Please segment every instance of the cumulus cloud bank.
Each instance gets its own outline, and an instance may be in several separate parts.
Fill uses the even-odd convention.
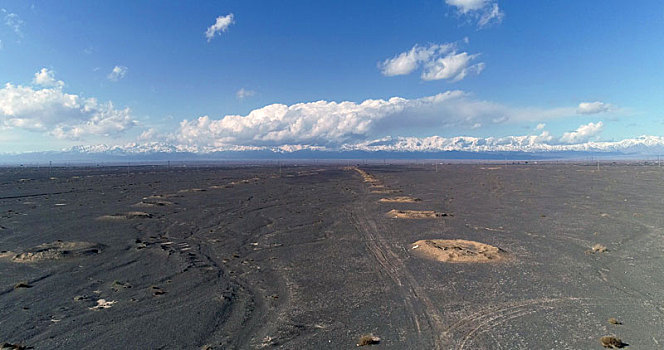
[[[597,101],[595,102],[584,102],[580,103],[577,109],[577,113],[582,114],[595,114],[612,111],[613,106],[609,104]]]
[[[218,16],[214,24],[208,27],[205,33],[208,43],[212,40],[216,34],[219,34],[227,31],[230,26],[234,23],[234,16],[232,13],[225,16]]]
[[[209,147],[243,146],[262,147],[274,147],[284,145],[306,145],[316,147],[337,148],[344,144],[361,142],[370,138],[396,134],[444,132],[451,127],[469,129],[503,123],[530,122],[575,115],[574,107],[549,109],[527,108],[517,108],[475,99],[463,91],[454,90],[431,96],[415,99],[396,97],[388,99],[370,99],[359,103],[346,101],[342,102],[319,101],[289,105],[273,104],[252,111],[246,115],[229,115],[216,119],[205,116],[192,120],[182,121],[178,130],[169,138],[181,144]],[[538,140],[549,138],[548,132],[543,131]]]
[[[492,0],[444,0],[447,4],[456,8],[460,16],[463,16],[476,21],[479,28],[483,28],[491,24],[500,23],[504,17],[504,12],[501,11],[496,1]]]
[[[480,54],[469,54],[466,52],[457,53],[456,44],[452,43],[446,43],[444,44],[432,44],[427,47],[416,45],[410,50],[399,54],[378,64],[382,74],[386,76],[406,75],[411,73],[418,68],[422,67],[421,79],[429,81],[432,80],[448,80],[454,82],[459,81],[466,77],[469,73],[479,74],[485,67],[484,63],[471,64]]]
[[[136,123],[131,117],[129,108],[117,110],[111,102],[101,103],[94,98],[84,98],[74,94],[70,94],[63,91],[64,83],[55,79],[53,72],[44,68],[35,74],[33,84],[42,86],[43,88],[30,86],[14,85],[8,82],[0,91],[0,125],[5,128],[15,128],[32,131],[45,132],[58,138],[67,139],[78,139],[91,135],[101,135],[106,136],[115,135],[129,129]]]

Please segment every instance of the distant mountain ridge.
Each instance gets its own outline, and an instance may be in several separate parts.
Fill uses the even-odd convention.
[[[130,143],[123,145],[79,145],[60,151],[34,152],[18,154],[0,154],[0,163],[17,163],[61,161],[83,162],[110,161],[214,160],[265,159],[415,159],[435,158],[446,159],[563,159],[593,156],[608,158],[639,157],[652,157],[664,153],[664,137],[654,136],[645,136],[617,141],[594,141],[578,144],[557,144],[539,141],[537,136],[512,136],[500,138],[481,138],[461,136],[448,138],[434,136],[425,138],[409,137],[389,137],[353,144],[347,144],[335,149],[320,146],[300,145],[265,146],[237,146],[211,147],[173,144],[162,142]]]

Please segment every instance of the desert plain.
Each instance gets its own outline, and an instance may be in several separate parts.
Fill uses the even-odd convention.
[[[664,349],[664,170],[656,166],[632,163],[580,164],[449,164],[258,166],[0,167],[0,340],[6,347],[44,349],[354,349],[359,345],[379,349],[602,349],[601,336],[616,336],[627,349]]]

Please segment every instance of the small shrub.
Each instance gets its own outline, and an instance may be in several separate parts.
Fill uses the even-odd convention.
[[[363,346],[376,344],[380,343],[380,338],[373,335],[373,334],[370,334],[366,335],[360,336],[357,346]]]
[[[615,325],[620,325],[623,323],[621,322],[615,318],[614,319],[613,317],[608,319],[608,322]]]
[[[607,251],[608,250],[607,247],[601,244],[596,244],[591,247],[593,253],[602,253]]]
[[[19,282],[14,285],[14,289],[27,288],[32,288],[32,285],[25,281],[20,281],[22,282]]]
[[[600,340],[601,345],[605,348],[610,348],[614,349],[619,348],[623,348],[626,344],[621,341],[621,339],[614,336],[604,336],[600,338]]]

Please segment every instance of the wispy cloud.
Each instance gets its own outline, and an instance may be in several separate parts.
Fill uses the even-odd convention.
[[[614,109],[613,105],[597,101],[593,102],[584,102],[580,103],[577,109],[577,113],[582,114],[596,114],[610,111]]]
[[[101,103],[94,98],[84,98],[78,95],[63,92],[64,82],[55,79],[53,72],[44,68],[35,74],[33,84],[44,87],[23,86],[7,83],[0,90],[0,126],[7,128],[15,128],[46,133],[61,139],[81,139],[87,136],[109,136],[119,134],[133,127],[137,122],[131,117],[129,108],[121,109],[116,109],[111,102]]]
[[[108,80],[115,82],[116,82],[124,78],[128,71],[128,68],[125,66],[117,66],[117,64],[107,76]]]
[[[10,12],[4,8],[0,10],[2,12],[4,24],[13,30],[13,31],[18,37],[22,38],[23,36],[22,28],[25,22],[15,13]]]
[[[255,91],[246,89],[245,88],[241,88],[236,92],[236,96],[238,100],[242,101],[244,99],[248,97],[254,96],[256,93]]]
[[[432,44],[428,46],[422,46],[416,45],[408,51],[401,53],[378,64],[382,74],[386,76],[407,75],[422,67],[421,79],[426,81],[435,80],[447,80],[452,82],[456,82],[462,80],[469,74],[479,74],[485,67],[484,63],[472,63],[480,54],[469,54],[466,52],[457,53],[457,44],[453,43],[446,43],[444,44]]]
[[[225,16],[218,16],[214,24],[208,27],[205,33],[208,43],[212,40],[216,34],[219,34],[227,31],[230,26],[234,23],[234,16],[232,13]]]
[[[442,56],[451,52],[454,48],[454,44],[448,44],[432,44],[427,47],[416,45],[410,50],[399,54],[392,58],[384,60],[383,62],[379,63],[379,67],[383,75],[387,76],[406,75],[411,73],[424,63],[431,61],[433,57]]]
[[[459,16],[464,17],[470,20],[476,21],[478,28],[483,28],[493,24],[501,23],[504,17],[504,12],[499,7],[495,0],[444,0],[447,4],[456,8]]]

